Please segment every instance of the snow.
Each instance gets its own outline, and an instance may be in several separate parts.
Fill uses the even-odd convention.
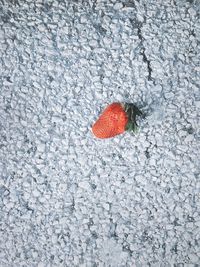
[[[105,266],[197,266],[200,261],[199,244],[200,220],[199,210],[200,206],[200,178],[199,159],[200,149],[199,110],[200,106],[199,75],[199,5],[197,0],[190,1],[166,0],[163,5],[153,0],[146,5],[146,1],[90,1],[25,1],[2,1],[0,8],[0,185],[0,266],[86,266],[90,267]],[[139,128],[137,134],[126,133],[110,139],[100,140],[94,137],[91,130],[92,125],[106,105],[115,101],[132,102],[142,109],[146,116],[143,120],[138,120]]]

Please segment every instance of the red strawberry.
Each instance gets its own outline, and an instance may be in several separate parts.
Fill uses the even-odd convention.
[[[123,103],[112,103],[106,108],[92,127],[92,130],[95,136],[99,138],[109,138],[123,133],[127,130],[135,130],[137,125],[136,120],[136,115],[142,115],[142,112],[133,104],[127,103],[121,104]]]

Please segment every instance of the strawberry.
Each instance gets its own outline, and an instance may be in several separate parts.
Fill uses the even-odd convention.
[[[130,130],[135,131],[137,126],[136,120],[136,116],[138,115],[142,115],[142,113],[134,104],[128,103],[112,103],[106,108],[92,127],[93,134],[98,138],[102,138],[101,139],[113,137],[120,134],[124,133],[126,130]]]

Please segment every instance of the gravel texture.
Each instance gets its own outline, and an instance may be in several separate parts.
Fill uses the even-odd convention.
[[[61,266],[78,267],[146,267],[167,267],[200,266],[200,98],[200,0],[145,0],[125,0],[121,1],[109,0],[66,1],[28,0],[0,0],[0,263],[0,267],[57,267]],[[141,121],[138,133],[134,135],[127,133],[110,139],[102,140],[97,139],[92,135],[91,127],[104,107],[114,101],[124,101],[136,103],[146,114],[146,119]]]

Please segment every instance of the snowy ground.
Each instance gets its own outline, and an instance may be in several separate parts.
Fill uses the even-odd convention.
[[[148,0],[126,0],[122,1],[106,0],[71,1],[23,0],[0,0],[0,193],[0,267],[64,266],[109,267],[178,266],[200,266],[200,112],[200,4],[198,0]],[[147,115],[146,119],[140,123],[140,129],[137,135],[125,134],[112,139],[98,140],[92,135],[91,126],[105,106],[114,101],[126,101],[136,103]]]

